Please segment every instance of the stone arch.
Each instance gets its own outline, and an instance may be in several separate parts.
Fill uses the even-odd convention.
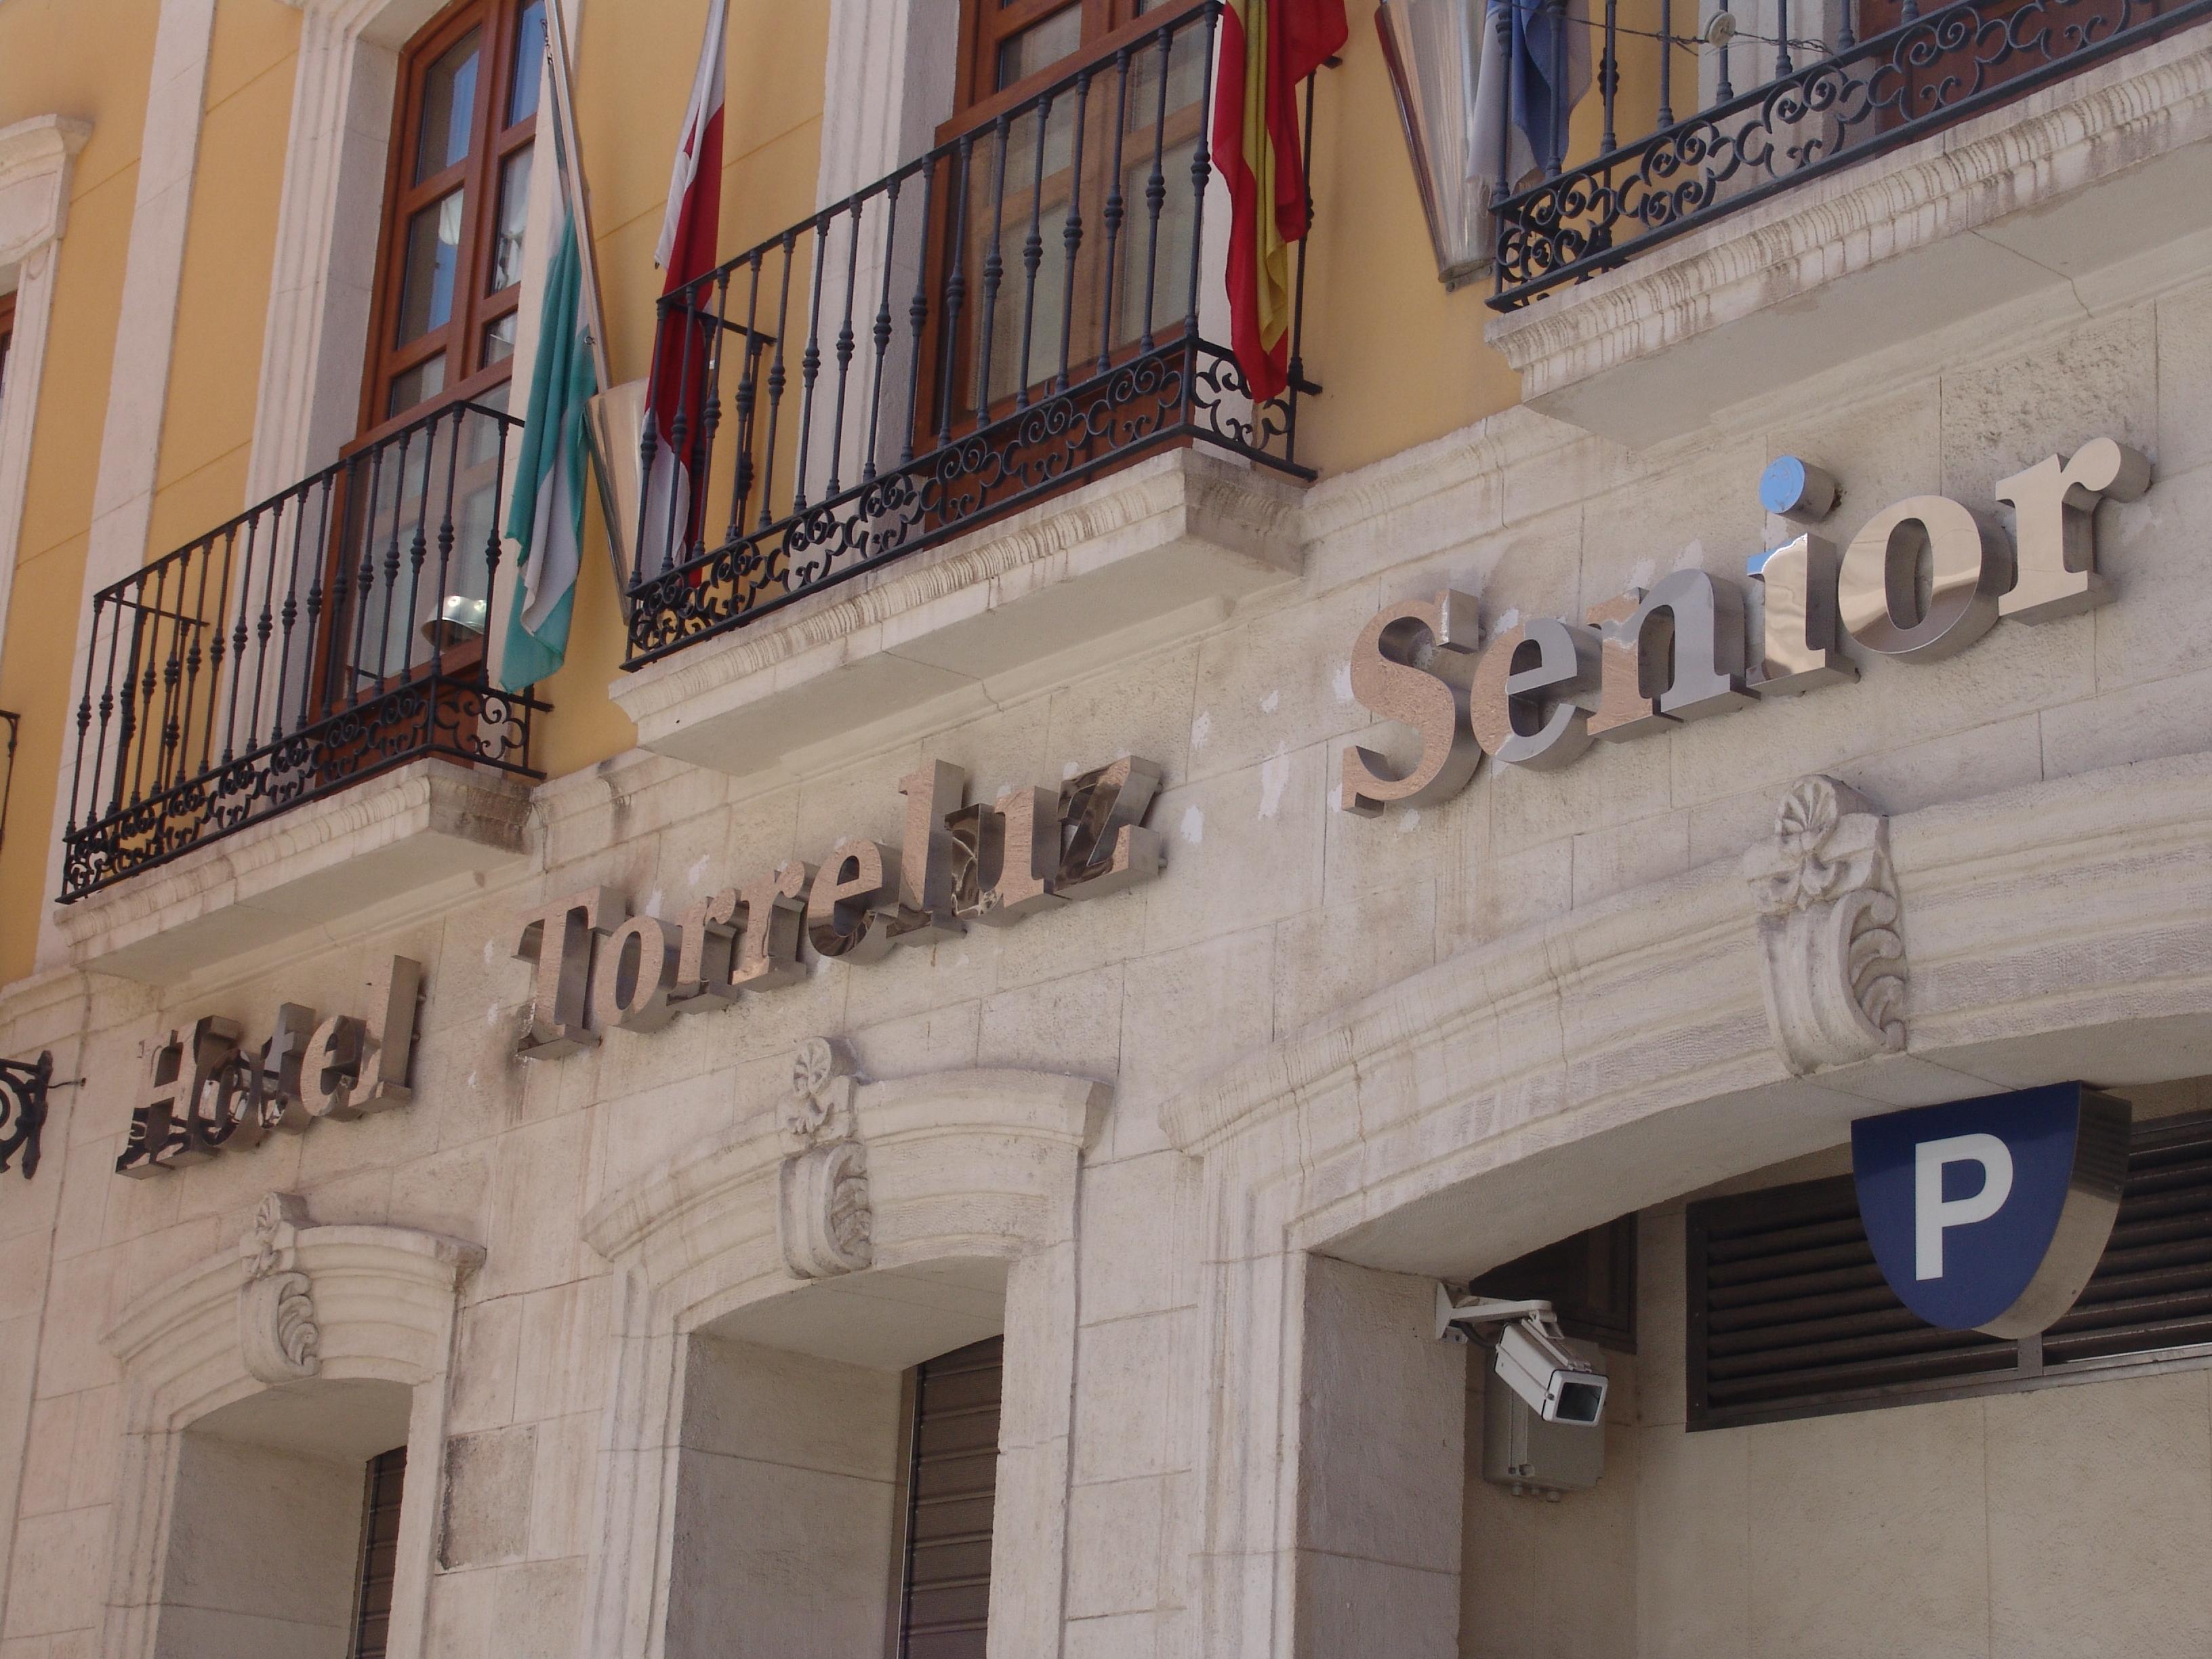
[[[209,1432],[272,1445],[319,1446],[347,1458],[396,1429],[424,1455],[403,1509],[391,1652],[410,1656],[421,1650],[433,1528],[437,1516],[458,1285],[483,1259],[479,1247],[436,1234],[383,1225],[316,1225],[296,1195],[270,1194],[238,1248],[185,1269],[132,1300],[102,1339],[123,1369],[125,1438],[114,1522],[102,1652],[110,1659],[143,1659],[152,1654],[170,1561],[179,1468],[191,1435]]]
[[[1076,1325],[1075,1224],[1079,1164],[1100,1128],[1109,1091],[1089,1079],[1012,1070],[960,1071],[884,1082],[831,1074],[810,1089],[805,1044],[793,1098],[776,1125],[750,1124],[702,1152],[664,1163],[599,1204],[586,1219],[586,1238],[617,1267],[617,1358],[601,1474],[602,1556],[594,1565],[586,1642],[591,1653],[653,1659],[668,1650],[673,1586],[684,1582],[676,1545],[688,1388],[700,1338],[810,1358],[888,1378],[930,1355],[1002,1330],[1006,1339],[1008,1383],[997,1486],[1000,1537],[993,1570],[994,1639],[1019,1651],[1052,1651],[1059,1625]],[[798,1244],[792,1172],[813,1154],[864,1147],[865,1193],[845,1194],[870,1212],[861,1265],[825,1273],[797,1271],[822,1264]]]
[[[1771,829],[1735,860],[1724,860],[1557,917],[1443,963],[1226,1068],[1163,1114],[1172,1140],[1204,1165],[1200,1328],[1214,1334],[1200,1427],[1203,1618],[1223,1656],[1328,1654],[1365,1644],[1410,1655],[1440,1650],[1403,1620],[1405,1576],[1446,1571],[1416,1560],[1328,1561],[1334,1535],[1376,1514],[1426,1512],[1406,1535],[1457,1541],[1456,1485],[1382,1491],[1385,1462],[1329,1455],[1304,1432],[1335,1367],[1358,1363],[1364,1398],[1331,1400],[1333,1439],[1348,1444],[1371,1409],[1370,1444],[1402,1431],[1409,1413],[1449,1440],[1459,1386],[1432,1366],[1425,1301],[1429,1276],[1475,1273],[1575,1231],[1709,1184],[1841,1144],[1853,1119],[1895,1108],[2080,1078],[2121,1085],[2200,1073],[2212,1026],[2212,754],[2124,766],[1889,818],[1831,781],[1802,780],[1777,802]],[[1864,969],[1879,951],[1890,982],[1877,987]]]

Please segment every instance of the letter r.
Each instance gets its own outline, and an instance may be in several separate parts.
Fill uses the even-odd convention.
[[[1982,1222],[1994,1216],[2005,1204],[2013,1186],[2014,1164],[2008,1146],[1994,1134],[1977,1133],[1920,1143],[1916,1148],[1915,1176],[1916,1280],[1925,1281],[1944,1277],[1944,1232],[1948,1229]],[[1943,1197],[1943,1170],[1948,1164],[1973,1163],[1981,1166],[1983,1179],[1979,1190],[1967,1197],[1947,1201]]]

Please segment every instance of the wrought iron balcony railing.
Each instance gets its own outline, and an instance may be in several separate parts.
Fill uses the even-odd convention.
[[[1708,0],[1701,18],[1690,0],[1657,0],[1657,31],[1638,33],[1620,22],[1620,0],[1605,0],[1595,78],[1603,127],[1593,160],[1562,161],[1564,135],[1535,161],[1528,183],[1494,201],[1497,309],[1511,310],[1553,289],[1622,264],[1649,247],[1814,177],[1915,139],[2212,14],[2212,0],[1961,0],[1923,9],[1914,0],[1798,0],[1794,20],[1791,0]],[[1553,26],[1532,33],[1552,59],[1549,84],[1568,82],[1577,23],[1565,0],[1542,0]],[[1615,131],[1627,89],[1656,89],[1650,131],[1622,142]],[[1501,153],[1511,154],[1510,100],[1500,99]],[[1509,29],[1514,6],[1506,3],[1489,15],[1494,27]],[[1675,102],[1686,95],[1698,112],[1678,119]],[[1739,93],[1736,80],[1770,77]]]
[[[491,408],[459,403],[426,416],[274,497],[96,595],[77,725],[61,900],[70,902],[216,838],[417,758],[433,756],[528,775],[531,723],[542,702],[495,688],[489,631],[502,612],[498,517],[508,433],[521,423]]]
[[[1229,349],[1221,277],[1227,218],[1208,149],[1219,0],[1132,32],[1074,72],[664,299],[646,410],[627,667],[641,665],[1162,447],[1201,442],[1295,474],[1298,398],[1310,393],[1293,327],[1287,390],[1255,404]]]

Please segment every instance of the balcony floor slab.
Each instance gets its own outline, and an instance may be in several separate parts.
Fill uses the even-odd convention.
[[[1765,201],[1632,256],[1623,266],[1493,319],[1486,335],[1522,375],[1525,402],[1541,411],[1638,450],[1708,426],[1749,423],[1782,400],[1812,396],[1835,374],[1869,376],[1972,350],[1960,331],[2029,332],[2201,270],[2203,244],[2212,237],[2212,23],[2197,24],[1867,161],[1799,183]]]
[[[426,758],[216,840],[168,863],[131,877],[55,913],[73,967],[143,981],[166,983],[185,978],[312,928],[333,926],[412,896],[426,895],[458,877],[477,877],[526,862],[532,786],[521,778]]]
[[[1297,481],[1196,447],[1158,455],[938,548],[898,561],[617,679],[611,695],[636,724],[642,748],[740,777],[783,768],[807,771],[878,750],[1099,665],[1215,627],[1243,599],[1297,579],[1303,568]]]

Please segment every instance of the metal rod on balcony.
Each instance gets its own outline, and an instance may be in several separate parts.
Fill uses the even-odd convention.
[[[801,357],[802,396],[798,453],[793,481],[793,511],[803,511],[808,501],[808,471],[813,437],[815,397],[822,356],[819,343],[820,312],[829,247],[829,215],[822,214],[815,219],[807,341]]]
[[[1598,82],[1602,103],[1603,129],[1600,147],[1601,153],[1613,149],[1616,142],[1615,106],[1619,79],[1618,42],[1618,0],[1606,0]],[[1666,0],[1662,0],[1662,39],[1659,57],[1663,86],[1669,54],[1664,38],[1668,33]]]
[[[856,344],[853,324],[858,273],[858,258],[863,210],[861,200],[854,197],[847,205],[849,231],[843,314],[835,348],[837,362],[837,386],[832,428],[829,473],[823,493],[832,497],[840,493],[844,429],[849,371]]]
[[[874,358],[868,416],[860,474],[862,483],[870,482],[877,476],[880,414],[888,351],[894,337],[890,302],[893,264],[897,246],[896,230],[901,179],[895,178],[890,186],[886,204],[885,255],[878,278],[879,304],[872,330]],[[860,234],[857,212],[853,237],[857,250]]]
[[[1297,412],[1298,399],[1310,386],[1303,352],[1306,261],[1314,234],[1315,200],[1311,184],[1314,113],[1316,77],[1310,78],[1306,85],[1302,154],[1308,233],[1298,244],[1297,284],[1293,304],[1291,345],[1287,363],[1285,461],[1295,465],[1297,454]]]
[[[1064,392],[1068,387],[1074,330],[1072,324],[1075,314],[1075,283],[1085,228],[1082,213],[1082,188],[1085,167],[1087,117],[1092,79],[1091,70],[1086,66],[1077,82],[1070,175],[1069,209],[1062,229],[1064,267],[1060,362],[1052,388],[1055,393]]]
[[[1658,52],[1658,100],[1656,119],[1662,127],[1671,125],[1674,119],[1671,97],[1673,24],[1673,0],[1661,0]],[[1611,101],[1608,98],[1607,114],[1607,138],[1602,148],[1608,152],[1615,147]],[[1610,56],[1613,37],[1614,0],[1607,0],[1607,45]],[[1727,0],[1721,0],[1722,9],[1726,10]]]
[[[937,194],[934,162],[928,162],[919,176],[922,194],[922,217],[915,287],[908,303],[909,351],[909,392],[901,446],[901,466],[912,463],[915,457],[915,434],[929,420],[922,369],[925,337],[929,316],[928,284],[933,209]]]
[[[760,528],[765,529],[771,520],[775,472],[781,402],[786,384],[785,342],[787,336],[788,307],[792,269],[799,231],[795,228],[784,235],[781,241],[782,258],[774,356],[768,380],[769,409],[763,478]]]
[[[1028,408],[1035,316],[1036,284],[1043,252],[1042,223],[1046,139],[1050,123],[1052,100],[1048,93],[1034,116],[1033,159],[1029,227],[1023,245],[1024,285],[1020,355],[1015,402],[1017,410]]]
[[[1126,46],[1116,54],[1117,81],[1112,161],[1109,173],[1109,191],[1102,212],[1106,233],[1106,246],[1103,269],[1103,295],[1100,326],[1100,348],[1097,363],[1097,373],[1105,374],[1110,366],[1115,325],[1115,283],[1119,267],[1120,239],[1126,212],[1124,192],[1124,145],[1127,125],[1129,81],[1133,58],[1132,50]]]
[[[1775,74],[1778,78],[1793,75],[1794,70],[1790,46],[1789,0],[1776,0],[1777,31],[1777,47]]]
[[[939,449],[950,445],[954,416],[953,364],[956,359],[956,344],[964,297],[968,207],[973,148],[973,135],[964,134],[959,139],[952,166],[956,205],[952,238],[945,261],[947,274],[938,380],[939,419],[936,441]]]
[[[1164,161],[1173,31],[1163,29],[1158,37],[1159,58],[1151,167],[1145,191],[1148,222],[1145,292],[1139,350],[1150,351],[1155,347],[1154,324],[1160,222],[1166,198]]]
[[[683,550],[687,562],[703,550],[708,532],[707,520],[712,501],[712,478],[722,416],[720,390],[723,356],[730,330],[727,317],[727,289],[730,270],[726,267],[714,274],[714,316],[709,328],[702,317],[700,325],[708,337],[707,361],[702,368],[702,408],[699,426],[699,464],[687,500],[687,523],[690,532]],[[749,336],[744,344],[750,349]]]
[[[1192,187],[1191,239],[1194,246],[1203,246],[1204,204],[1212,169],[1207,127],[1201,123],[1196,133],[1189,171]],[[1214,56],[1214,37],[1219,8],[1210,3],[1206,9],[1206,33],[1200,58],[1200,109],[1210,108]],[[1195,341],[1199,333],[1202,261],[1194,257],[1190,263],[1185,316],[1185,337]],[[1194,374],[1186,370],[1184,392],[1187,407],[1194,392]]]
[[[732,478],[732,509],[726,540],[735,541],[744,519],[756,471],[753,451],[759,353],[758,337],[755,331],[760,290],[762,256],[757,252],[745,266],[749,276],[744,354],[735,402],[738,416],[737,451]]]
[[[997,300],[1003,276],[1002,236],[1011,132],[1010,118],[1002,112],[994,125],[997,141],[989,251],[982,269],[982,306],[979,338],[978,363],[973,401],[977,431],[988,422],[992,362],[996,337]]]

